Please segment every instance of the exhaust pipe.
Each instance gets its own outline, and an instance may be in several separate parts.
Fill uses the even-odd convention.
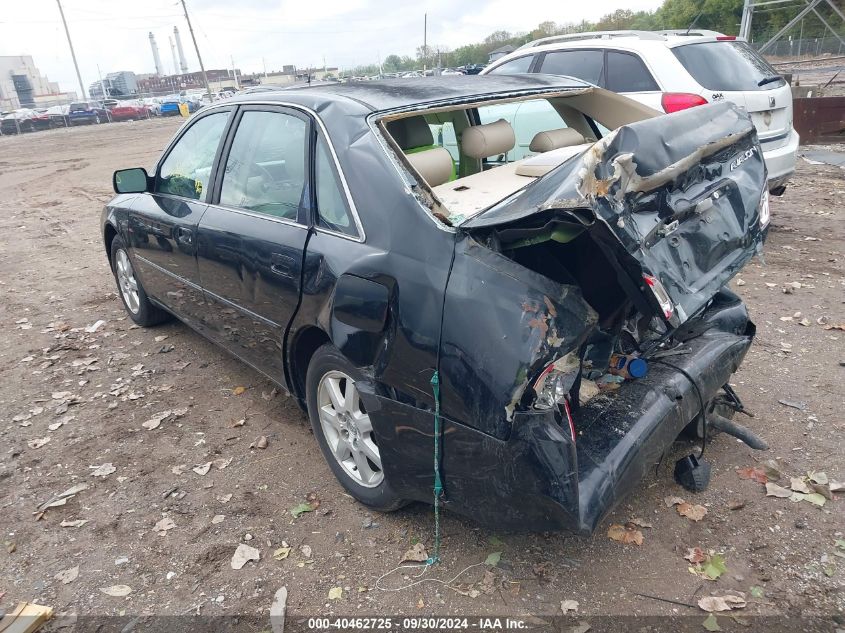
[[[712,411],[707,418],[707,423],[714,428],[737,438],[741,440],[751,448],[757,450],[768,450],[768,444],[748,428],[732,420],[726,418],[714,411]]]

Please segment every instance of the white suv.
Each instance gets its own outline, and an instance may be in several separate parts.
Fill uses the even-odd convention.
[[[718,100],[729,100],[748,110],[756,127],[767,166],[770,192],[781,194],[785,183],[794,171],[799,137],[792,125],[792,96],[790,87],[764,59],[743,40],[711,31],[694,30],[653,32],[637,31],[614,31],[583,33],[549,37],[533,41],[487,66],[481,74],[539,73],[571,76],[629,97],[660,111],[668,113]]]

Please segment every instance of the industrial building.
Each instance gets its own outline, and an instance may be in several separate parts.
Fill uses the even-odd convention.
[[[38,70],[34,63],[32,56],[26,55],[19,56],[0,56],[0,110],[5,111],[29,107],[47,107],[52,105],[66,103],[76,98],[76,92],[62,92],[57,82],[52,82]]]
[[[109,72],[102,80],[98,80],[92,83],[89,88],[89,93],[92,99],[101,99],[109,97],[123,97],[138,94],[138,81],[134,72],[130,71]]]

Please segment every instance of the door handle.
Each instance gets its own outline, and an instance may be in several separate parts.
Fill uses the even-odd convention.
[[[291,256],[279,253],[273,253],[271,256],[271,264],[270,268],[272,272],[282,275],[289,276],[296,260]]]
[[[176,241],[181,244],[186,245],[192,245],[193,241],[193,230],[183,227],[176,227],[174,231]]]

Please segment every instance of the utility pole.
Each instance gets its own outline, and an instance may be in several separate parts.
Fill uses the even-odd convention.
[[[207,76],[197,43],[193,29],[191,24],[186,5],[185,0],[181,0],[181,2],[186,20],[188,26],[198,59],[202,74],[205,87],[208,95],[211,95],[210,87]]]
[[[427,63],[427,12],[424,15],[424,33],[423,56],[423,67],[424,75],[427,68],[426,61]]]
[[[83,100],[87,98],[86,92],[82,80],[74,50],[61,3],[61,0],[57,0],[58,7],[66,34],[69,46],[81,93],[81,97]]]

